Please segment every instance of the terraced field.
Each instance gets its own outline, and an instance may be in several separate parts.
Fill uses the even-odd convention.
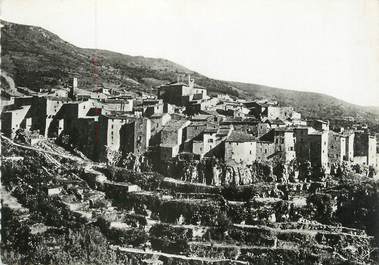
[[[46,153],[41,147],[29,147],[8,142],[4,147],[6,159],[2,166],[2,182],[8,196],[2,199],[15,207],[9,207],[12,215],[28,227],[44,227],[44,229],[34,229],[31,238],[37,237],[50,247],[49,258],[52,264],[77,264],[72,262],[80,260],[86,264],[93,264],[91,255],[74,255],[71,246],[67,248],[67,237],[92,229],[100,232],[90,232],[104,239],[102,252],[112,264],[367,264],[373,262],[374,237],[367,235],[365,230],[345,227],[337,222],[319,222],[317,213],[321,211],[324,217],[335,213],[340,206],[338,198],[333,197],[341,183],[336,181],[298,183],[257,183],[248,186],[232,187],[218,187],[180,181],[149,172],[139,173],[92,163],[78,158],[72,158],[63,151]],[[320,208],[315,198],[324,194],[333,195],[328,208]],[[33,253],[18,254],[25,260],[33,260],[41,249],[32,247]],[[62,187],[58,195],[48,195],[45,187]],[[82,246],[83,250],[91,246],[94,239],[87,235]],[[10,245],[5,244],[7,252],[3,258],[10,260]],[[49,209],[38,196],[42,194],[49,203]],[[22,161],[8,157],[24,156]],[[40,169],[33,173],[34,165],[40,165]],[[133,190],[134,185],[138,185],[142,190]],[[62,235],[66,238],[64,242],[58,240]]]

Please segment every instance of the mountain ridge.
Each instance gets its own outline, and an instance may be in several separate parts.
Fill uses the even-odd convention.
[[[191,74],[198,84],[207,88],[211,94],[225,93],[247,99],[265,98],[277,100],[282,105],[291,105],[305,117],[313,117],[335,119],[343,119],[350,117],[363,122],[368,122],[375,125],[379,123],[379,108],[370,106],[369,107],[356,105],[322,93],[301,91],[241,82],[220,80],[209,78],[199,73],[167,59],[128,55],[103,49],[81,48],[63,40],[56,34],[37,26],[19,24],[0,20],[3,26],[1,42],[2,50],[2,68],[14,79],[17,86],[27,87],[34,90],[59,86],[66,83],[71,77],[75,76],[79,78],[79,85],[85,89],[92,89],[98,86],[108,86],[132,92],[141,91],[155,93],[154,87],[163,83],[175,81],[179,78],[184,79],[187,74]]]

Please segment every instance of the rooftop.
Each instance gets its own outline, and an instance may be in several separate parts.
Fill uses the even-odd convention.
[[[171,86],[187,86],[189,85],[183,82],[170,82],[172,83],[165,84],[160,87]]]
[[[277,118],[273,120],[268,120],[270,119],[266,120],[271,124],[280,125],[285,125],[285,122],[282,120],[278,118]]]
[[[257,119],[253,118],[249,117],[251,118],[234,117],[227,117],[220,123],[223,124],[254,124],[254,125],[259,123],[259,121]]]
[[[229,142],[251,142],[256,141],[256,139],[253,135],[242,132],[237,131],[233,131],[226,141]]]
[[[124,119],[122,120],[129,119],[135,119],[135,116],[129,114],[121,113],[116,113],[112,112],[112,113],[102,115],[104,116],[104,117],[112,119]]]
[[[106,104],[109,103],[129,103],[124,99],[119,99],[113,98],[111,99],[107,98],[109,99],[103,99],[100,101]]]
[[[278,132],[293,132],[293,128],[291,127],[278,127],[280,128],[275,128],[275,131]]]
[[[189,123],[189,121],[184,119],[179,119],[181,120],[172,120],[166,124],[163,128],[164,131],[176,131],[181,128],[187,126],[185,125]]]
[[[192,115],[191,121],[203,121],[208,119],[213,115],[202,114],[198,114],[193,116]]]
[[[207,133],[217,133],[218,129],[216,128],[207,128],[202,132]]]
[[[148,118],[153,119],[160,119],[165,116],[166,116],[170,115],[166,113],[155,113],[153,114]]]
[[[231,129],[232,128],[228,127],[221,126],[218,128],[217,135],[222,136],[227,136]]]

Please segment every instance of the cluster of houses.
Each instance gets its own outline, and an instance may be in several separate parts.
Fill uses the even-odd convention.
[[[68,88],[54,89],[47,93],[28,96],[10,97],[8,105],[4,107],[1,115],[2,125],[2,133],[13,139],[19,129],[36,132],[44,137],[55,138],[67,134],[80,151],[95,161],[106,161],[108,152],[119,151],[123,154],[132,153],[138,156],[148,152],[156,152],[163,163],[179,155],[190,153],[196,158],[218,157],[231,165],[248,165],[256,161],[280,160],[284,162],[309,160],[313,165],[328,168],[333,164],[348,162],[368,165],[378,167],[377,142],[367,127],[357,126],[345,130],[341,128],[337,131],[330,130],[328,121],[316,120],[305,120],[291,107],[279,106],[276,101],[262,100],[247,101],[226,95],[208,96],[206,88],[196,85],[193,79],[188,76],[188,82],[175,82],[159,86],[157,95],[142,95],[135,97],[104,88],[93,91],[80,90],[76,77]]]

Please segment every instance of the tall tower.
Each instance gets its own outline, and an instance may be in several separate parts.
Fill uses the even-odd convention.
[[[188,75],[188,87],[193,88],[194,86],[194,79],[191,79],[191,77],[189,73]]]
[[[72,85],[71,83],[70,88],[69,97],[73,100],[75,100],[76,95],[78,86],[78,81],[76,77],[75,76],[72,80]]]

